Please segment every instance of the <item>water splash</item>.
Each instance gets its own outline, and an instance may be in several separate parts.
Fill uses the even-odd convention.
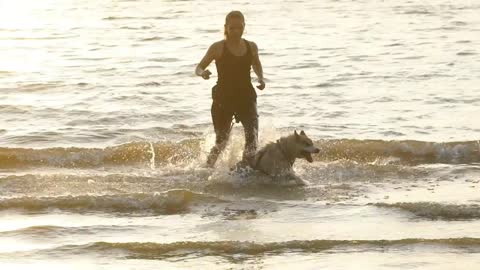
[[[149,142],[150,146],[150,150],[152,155],[150,161],[150,166],[152,170],[155,170],[155,150],[152,142]]]

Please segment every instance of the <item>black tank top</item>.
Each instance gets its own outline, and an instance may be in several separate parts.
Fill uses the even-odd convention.
[[[215,88],[214,99],[225,102],[230,103],[247,102],[256,99],[256,93],[251,82],[250,72],[252,63],[252,54],[250,46],[247,40],[244,40],[247,50],[247,52],[242,56],[236,56],[229,51],[224,40],[223,45],[223,50],[221,58],[215,62],[218,74],[217,84]]]

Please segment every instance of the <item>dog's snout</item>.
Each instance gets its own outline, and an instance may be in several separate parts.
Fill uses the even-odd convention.
[[[304,148],[304,151],[314,154],[312,153],[319,153],[320,151],[320,150],[312,145],[313,146],[310,146],[306,148]]]

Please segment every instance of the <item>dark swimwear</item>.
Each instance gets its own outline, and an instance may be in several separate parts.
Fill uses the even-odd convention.
[[[245,150],[243,154],[243,161],[250,165],[257,148],[258,124],[258,118],[256,102],[257,95],[251,81],[250,71],[252,63],[252,53],[248,41],[244,40],[247,50],[246,54],[242,56],[234,56],[223,42],[224,46],[222,56],[216,63],[218,74],[217,84],[212,89],[212,96],[213,100],[211,110],[212,117],[214,128],[216,135],[216,145],[212,148],[206,164],[213,166],[221,151],[225,148],[231,129],[232,124],[232,119],[235,118],[237,122],[241,122],[244,128],[245,136]]]

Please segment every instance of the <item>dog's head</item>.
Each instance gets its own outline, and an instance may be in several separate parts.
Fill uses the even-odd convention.
[[[299,133],[295,130],[294,134],[295,140],[296,158],[303,158],[307,160],[309,162],[313,162],[313,158],[312,158],[311,154],[315,153],[319,153],[319,149],[314,146],[312,140],[307,136],[303,130]]]

